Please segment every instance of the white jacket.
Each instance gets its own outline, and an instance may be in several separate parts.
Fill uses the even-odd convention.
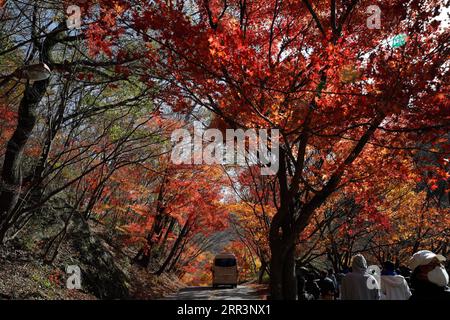
[[[381,275],[381,300],[408,300],[411,295],[410,289],[404,277],[400,275]]]
[[[379,285],[376,280],[376,278],[371,275],[367,274],[367,263],[365,259],[362,255],[358,254],[359,255],[354,256],[352,262],[352,272],[345,275],[345,276],[342,280],[341,290],[340,291],[342,300],[380,300],[380,293],[378,289]],[[376,284],[373,287],[368,284]]]

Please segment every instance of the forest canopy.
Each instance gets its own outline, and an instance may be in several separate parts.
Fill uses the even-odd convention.
[[[390,259],[405,265],[412,254],[422,248],[446,255],[449,249],[450,107],[448,98],[450,42],[448,4],[438,0],[381,1],[351,0],[192,0],[166,1],[96,0],[46,1],[0,0],[0,245],[5,251],[15,246],[57,270],[64,269],[67,260],[75,260],[87,277],[91,290],[98,298],[130,296],[130,268],[159,277],[170,274],[190,285],[211,283],[210,270],[214,255],[222,251],[233,252],[240,262],[240,277],[247,280],[269,278],[272,299],[296,299],[295,265],[339,270],[348,265],[353,254],[363,253],[376,265]],[[181,163],[173,161],[174,131],[186,130],[205,147],[213,143],[210,129],[224,138],[226,130],[267,130],[267,146],[276,151],[277,171],[268,175],[261,172],[269,165],[260,158],[233,164]]]

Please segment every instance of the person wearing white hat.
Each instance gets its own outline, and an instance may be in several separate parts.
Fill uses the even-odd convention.
[[[444,256],[436,254],[428,250],[422,250],[415,253],[410,260],[409,265],[413,272],[411,278],[411,285],[414,290],[410,300],[450,300],[450,291],[447,286],[449,282],[449,276],[443,264],[447,260]]]

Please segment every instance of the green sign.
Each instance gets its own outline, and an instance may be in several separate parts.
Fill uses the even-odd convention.
[[[397,48],[402,46],[406,44],[407,39],[407,35],[405,34],[399,34],[394,37],[392,41],[392,46],[393,48]]]

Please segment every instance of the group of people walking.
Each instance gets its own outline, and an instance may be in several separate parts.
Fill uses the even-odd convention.
[[[450,300],[449,276],[445,266],[446,258],[427,250],[422,250],[415,253],[409,261],[409,269],[397,270],[391,261],[386,261],[381,268],[368,268],[367,262],[364,256],[360,254],[353,256],[351,270],[346,268],[336,275],[332,269],[320,272],[319,279],[305,268],[298,268],[297,273],[298,300],[333,300],[337,299],[346,300],[444,300]],[[376,269],[381,270],[379,274]]]

